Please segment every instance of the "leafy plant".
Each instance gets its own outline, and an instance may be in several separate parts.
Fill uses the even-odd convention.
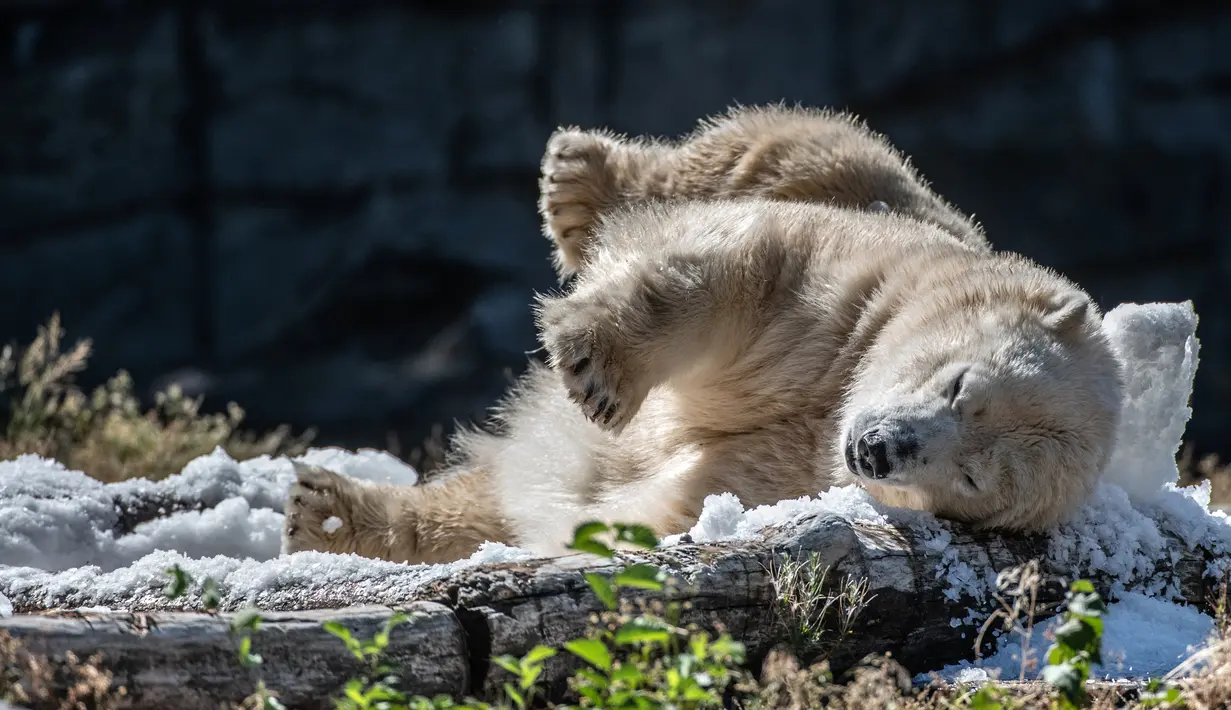
[[[517,708],[524,708],[532,706],[536,688],[537,679],[541,675],[543,662],[557,654],[556,649],[539,644],[518,660],[507,654],[492,658],[495,663],[514,675],[517,681],[517,686],[507,682],[503,685],[504,692]]]
[[[1106,605],[1089,580],[1082,579],[1072,583],[1066,595],[1067,607],[1062,622],[1054,631],[1055,640],[1046,653],[1047,664],[1041,671],[1042,679],[1059,692],[1058,705],[1065,710],[1085,706],[1087,699],[1085,684],[1089,677],[1091,666],[1102,663],[1101,642],[1104,625],[1103,618],[1107,611]]]
[[[707,632],[675,625],[681,611],[677,602],[665,606],[665,614],[643,612],[637,615],[616,613],[619,590],[629,588],[661,592],[667,584],[667,574],[656,566],[642,562],[626,566],[609,578],[593,573],[584,575],[589,585],[608,611],[600,618],[603,623],[586,637],[568,642],[563,648],[587,664],[570,679],[570,686],[583,698],[582,707],[617,708],[682,708],[720,707],[722,693],[737,674],[744,657],[744,647],[724,634],[713,640]],[[608,558],[616,556],[611,544],[623,544],[650,550],[659,545],[656,535],[643,525],[609,524],[594,521],[577,526],[569,548]]]
[[[372,639],[366,641],[354,638],[350,631],[339,622],[331,621],[322,625],[325,630],[342,640],[348,651],[360,662],[367,666],[366,675],[349,680],[343,688],[344,697],[334,700],[334,707],[340,710],[361,710],[406,707],[408,702],[406,697],[395,687],[398,681],[393,669],[384,662],[383,655],[389,643],[391,633],[395,627],[410,620],[412,616],[399,611],[390,617]]]

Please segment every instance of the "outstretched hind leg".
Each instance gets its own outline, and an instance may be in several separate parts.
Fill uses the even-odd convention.
[[[469,556],[485,541],[511,542],[498,501],[489,486],[489,477],[484,470],[460,472],[437,482],[414,486],[379,485],[337,474],[321,467],[295,462],[296,481],[290,488],[284,512],[283,552],[288,554],[308,550],[360,556],[397,562],[422,563],[449,562]]]
[[[646,197],[650,194],[645,187],[660,173],[668,147],[631,143],[602,132],[570,128],[556,131],[549,140],[541,168],[539,209],[545,233],[556,245],[554,259],[558,274],[562,279],[580,271],[587,261],[587,253],[597,225],[603,213],[619,206],[622,202]]]

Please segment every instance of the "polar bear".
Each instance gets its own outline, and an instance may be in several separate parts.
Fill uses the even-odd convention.
[[[542,163],[539,206],[546,235],[555,242],[554,262],[561,279],[573,275],[584,261],[586,239],[601,214],[617,206],[644,199],[667,198],[725,198],[755,196],[788,201],[816,201],[857,209],[898,212],[938,225],[973,247],[990,249],[981,226],[935,193],[902,153],[855,115],[842,112],[779,105],[735,108],[718,117],[702,120],[692,134],[677,142],[622,138],[607,131],[563,128],[551,135]]]
[[[301,464],[286,504],[285,551],[322,550],[410,562],[444,562],[468,556],[485,540],[506,542],[549,555],[560,553],[575,524],[590,519],[644,523],[664,536],[691,528],[707,495],[731,491],[748,507],[806,495],[854,481],[887,504],[929,511],[940,517],[1009,531],[1038,531],[1066,518],[1090,493],[1113,446],[1122,390],[1120,367],[1103,332],[1098,307],[1076,284],[1017,255],[994,253],[932,222],[898,211],[852,209],[819,201],[788,201],[756,195],[705,200],[637,200],[606,210],[585,234],[580,267],[566,292],[539,297],[536,313],[548,365],[531,367],[494,413],[495,432],[465,431],[455,439],[448,472],[423,485],[400,487],[370,484]],[[601,164],[590,164],[595,181],[605,179]]]

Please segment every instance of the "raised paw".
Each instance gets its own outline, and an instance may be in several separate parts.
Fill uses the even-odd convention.
[[[296,479],[290,488],[284,510],[283,552],[290,553],[307,550],[330,552],[345,552],[349,546],[347,542],[354,537],[352,513],[359,491],[357,482],[323,468],[293,461]]]
[[[570,397],[590,420],[604,429],[618,434],[638,411],[649,389],[643,385],[645,378],[631,360],[627,347],[621,343],[617,331],[603,318],[608,311],[599,303],[588,304],[572,298],[549,300],[540,311],[540,323],[551,366],[560,374]]]
[[[560,251],[559,260],[568,271],[576,271],[582,265],[591,230],[598,219],[600,212],[614,204],[617,197],[614,178],[609,165],[610,154],[615,144],[610,138],[594,133],[569,129],[557,131],[549,140],[542,164],[539,207],[546,231],[554,240]]]

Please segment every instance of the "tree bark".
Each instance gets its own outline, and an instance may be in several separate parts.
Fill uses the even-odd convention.
[[[253,650],[265,658],[259,670],[267,686],[300,707],[321,707],[358,668],[339,641],[320,627],[325,620],[339,620],[361,637],[370,638],[393,607],[409,606],[424,615],[393,632],[389,659],[403,669],[404,689],[415,694],[483,695],[509,678],[490,658],[502,654],[521,655],[538,643],[558,647],[586,632],[591,615],[604,609],[582,576],[586,572],[611,573],[634,560],[666,567],[676,579],[670,598],[689,604],[682,620],[710,628],[718,624],[746,645],[753,668],[785,635],[777,609],[775,587],[769,569],[783,558],[804,559],[813,551],[830,571],[825,587],[840,592],[843,578],[868,579],[870,600],[850,632],[830,657],[837,671],[871,652],[890,652],[914,674],[973,657],[978,628],[994,602],[953,593],[948,576],[936,570],[956,558],[983,576],[1038,558],[1043,562],[1037,621],[1053,615],[1066,590],[1064,571],[1046,568],[1046,537],[1007,537],[954,525],[946,550],[907,527],[853,522],[833,516],[807,516],[767,530],[757,541],[682,545],[607,560],[581,555],[470,568],[447,578],[369,598],[356,589],[316,590],[310,595],[272,596],[269,608],[288,603],[299,609],[347,600],[351,604],[383,604],[385,608],[351,606],[312,612],[268,613],[268,622],[253,636]],[[70,650],[82,656],[100,650],[138,707],[200,707],[245,697],[256,678],[236,665],[232,641],[227,635],[227,615],[173,612],[86,614],[77,618],[24,614],[0,621],[0,628],[24,640],[31,650],[56,656]],[[1203,575],[1212,553],[1169,539],[1170,548],[1158,564],[1175,575],[1185,601],[1205,606],[1213,583]],[[577,661],[564,652],[546,662],[543,677],[551,696],[561,697]],[[1104,594],[1114,580],[1095,572],[1087,575]],[[952,622],[968,616],[967,608],[982,612],[970,625]],[[831,614],[824,625],[833,634],[836,620]],[[15,600],[20,608],[28,608],[29,600]]]
[[[345,649],[343,642],[322,628],[324,621],[339,620],[356,638],[368,639],[378,632],[392,611],[384,606],[357,606],[335,611],[270,612],[262,614],[263,623],[252,636],[252,652],[262,656],[260,665],[245,669],[237,662],[238,637],[229,632],[233,614],[178,612],[158,614],[110,612],[68,616],[22,614],[3,620],[2,629],[22,642],[27,651],[56,659],[71,651],[81,660],[102,652],[101,667],[113,672],[113,689],[123,686],[137,708],[214,708],[239,702],[253,692],[259,679],[289,707],[330,707],[327,701],[348,679],[364,673],[365,667]],[[457,617],[448,607],[419,601],[408,606],[415,620],[391,634],[385,657],[415,691],[429,695],[441,693],[460,695],[467,689],[469,668],[463,633]]]

